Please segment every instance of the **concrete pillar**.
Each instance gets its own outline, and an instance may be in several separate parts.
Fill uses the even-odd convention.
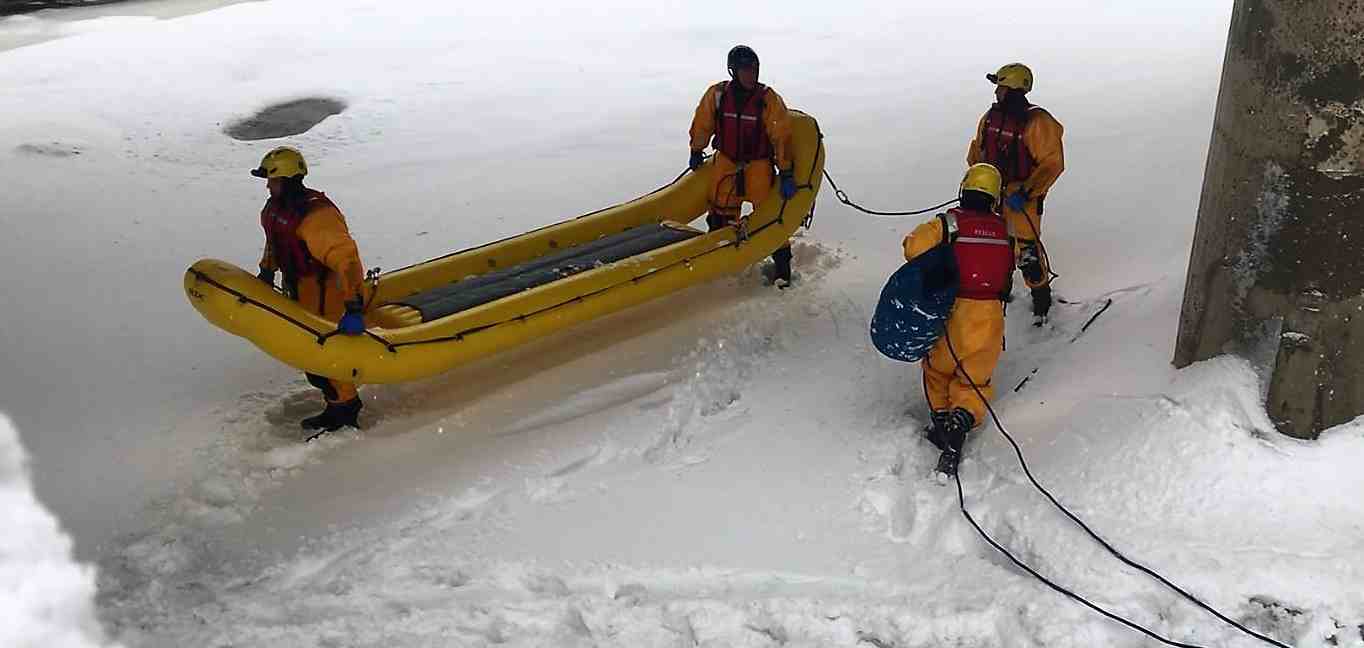
[[[1282,433],[1314,439],[1322,430],[1364,414],[1364,0],[1235,0],[1178,334],[1174,363],[1179,367],[1226,352],[1249,354],[1270,344],[1278,347],[1268,401],[1269,412]]]

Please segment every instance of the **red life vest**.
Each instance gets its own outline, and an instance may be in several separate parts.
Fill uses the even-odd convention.
[[[738,102],[737,92],[730,92],[731,83],[725,81],[716,96],[716,131],[713,143],[714,148],[733,161],[740,163],[773,157],[773,150],[763,120],[767,87],[759,83],[741,106]]]
[[[1008,289],[1014,265],[1013,247],[1004,218],[993,213],[955,208],[942,215],[946,238],[952,247],[958,268],[959,279],[958,296],[962,298],[984,300],[1002,299]]]
[[[309,189],[305,208],[301,212],[288,208],[282,201],[272,198],[268,200],[261,214],[261,223],[270,246],[275,264],[282,273],[286,284],[296,284],[298,278],[312,276],[325,271],[325,267],[310,254],[305,243],[298,235],[298,227],[313,209],[320,206],[336,206],[321,192]]]
[[[980,139],[982,160],[994,166],[1000,171],[1005,184],[1024,181],[1033,173],[1034,161],[1023,140],[1023,136],[1033,110],[1041,110],[1036,107],[1029,107],[1027,116],[1021,118],[1008,114],[1002,107],[995,105],[986,114]]]

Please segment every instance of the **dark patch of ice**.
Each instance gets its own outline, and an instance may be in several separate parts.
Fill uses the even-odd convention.
[[[80,146],[55,141],[43,143],[27,143],[17,146],[15,150],[21,154],[42,156],[47,157],[66,158],[81,155],[83,151]]]
[[[333,98],[315,97],[297,100],[270,106],[247,118],[227,126],[223,131],[229,136],[240,141],[251,141],[280,138],[305,133],[328,117],[343,112],[347,106],[341,101]]]

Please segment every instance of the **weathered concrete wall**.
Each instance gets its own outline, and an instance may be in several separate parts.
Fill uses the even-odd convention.
[[[1283,432],[1311,438],[1325,428],[1364,413],[1364,217],[1364,0],[1236,0],[1234,9],[1174,359],[1181,366],[1225,352],[1247,352],[1278,322],[1283,322],[1277,363],[1270,388],[1269,410]]]

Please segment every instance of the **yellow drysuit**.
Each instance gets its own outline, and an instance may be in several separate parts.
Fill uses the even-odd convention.
[[[744,168],[744,196],[737,195],[735,177],[738,167],[735,161],[719,151],[720,143],[716,141],[715,170],[710,198],[710,211],[713,217],[712,225],[720,221],[724,224],[732,223],[741,213],[742,202],[747,201],[756,206],[770,193],[773,183],[772,162],[781,170],[792,170],[792,161],[787,150],[792,127],[788,110],[782,98],[770,86],[765,92],[762,124],[772,148],[772,160],[751,160]],[[737,83],[737,81],[716,83],[708,88],[698,104],[690,130],[690,146],[693,151],[703,151],[716,133],[716,122],[721,96],[727,83]]]
[[[977,425],[985,421],[988,413],[985,403],[972,387],[972,379],[987,400],[993,397],[992,375],[1003,350],[1005,323],[1003,304],[1000,299],[972,299],[959,296],[955,301],[946,324],[945,332],[922,362],[923,379],[930,406],[934,412],[950,411],[955,408],[963,408],[972,414]],[[906,260],[911,260],[944,242],[943,220],[934,218],[915,228],[903,242]]]
[[[339,209],[318,192],[308,201],[306,215],[297,227],[297,237],[305,245],[310,256],[323,268],[311,276],[299,277],[297,281],[297,301],[307,309],[331,321],[338,321],[345,312],[345,302],[359,296],[365,300],[364,271],[356,244]],[[309,382],[323,390],[328,402],[339,403],[353,400],[358,394],[355,384],[309,375]],[[259,267],[271,272],[280,268],[268,238]]]
[[[1046,194],[1064,170],[1064,160],[1062,142],[1063,126],[1045,109],[1034,107],[1030,110],[1028,123],[1023,132],[1023,143],[1033,161],[1032,171],[1028,178],[1006,183],[1001,194],[1002,199],[1022,189],[1030,196],[1022,212],[1012,210],[1001,200],[1000,209],[1009,225],[1010,233],[1015,239],[1015,258],[1024,259],[1023,248],[1034,247],[1042,266],[1041,281],[1033,281],[1025,277],[1025,281],[1029,288],[1050,285],[1051,274],[1047,259],[1036,246],[1040,238],[1043,204]],[[988,161],[983,158],[981,148],[987,118],[983,115],[968,150],[967,165]]]

